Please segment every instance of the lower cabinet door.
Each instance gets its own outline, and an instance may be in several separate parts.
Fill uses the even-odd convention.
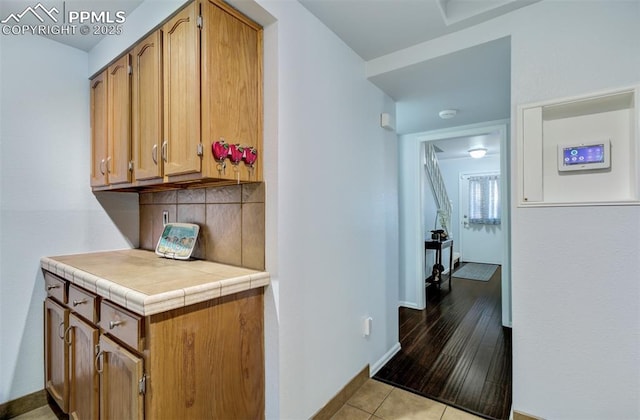
[[[99,378],[94,362],[96,358],[99,335],[98,329],[82,320],[76,315],[72,313],[69,317],[69,325],[70,331],[68,335],[70,343],[69,353],[70,357],[69,368],[70,387],[69,396],[69,415],[71,419],[86,420],[97,420],[99,416]]]
[[[143,359],[129,351],[108,337],[103,335],[99,339],[100,354],[97,361],[100,377],[100,420],[144,419],[144,380]]]
[[[68,346],[65,340],[69,319],[69,310],[52,299],[48,297],[44,302],[45,361],[45,387],[49,393],[64,413],[68,413],[68,397],[69,389],[68,366]]]

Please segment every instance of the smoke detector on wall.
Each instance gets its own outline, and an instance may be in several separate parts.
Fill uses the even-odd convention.
[[[453,109],[446,109],[448,110],[443,110],[439,112],[439,117],[442,119],[450,119],[456,116],[457,114],[457,110]]]

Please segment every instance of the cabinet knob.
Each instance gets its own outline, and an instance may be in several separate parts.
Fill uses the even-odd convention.
[[[87,299],[85,298],[81,300],[73,300],[72,303],[74,307],[79,305],[82,304],[87,303]]]
[[[124,321],[119,320],[117,321],[110,321],[109,324],[109,329],[113,329],[124,322]]]
[[[48,290],[56,289],[60,287],[60,285],[48,285],[47,287],[47,291]]]

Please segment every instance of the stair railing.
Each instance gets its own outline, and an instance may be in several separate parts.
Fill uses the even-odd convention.
[[[434,146],[430,143],[427,143],[425,152],[426,156],[425,170],[431,185],[437,207],[437,213],[438,220],[441,226],[450,237],[451,235],[450,227],[452,208],[442,176]]]

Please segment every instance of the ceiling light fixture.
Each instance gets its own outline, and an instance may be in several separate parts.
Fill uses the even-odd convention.
[[[456,116],[457,112],[457,110],[453,109],[447,109],[439,112],[439,117],[442,119],[450,119]]]
[[[481,158],[485,156],[487,152],[487,148],[481,147],[477,147],[469,150],[468,151],[471,157],[477,159]]]

